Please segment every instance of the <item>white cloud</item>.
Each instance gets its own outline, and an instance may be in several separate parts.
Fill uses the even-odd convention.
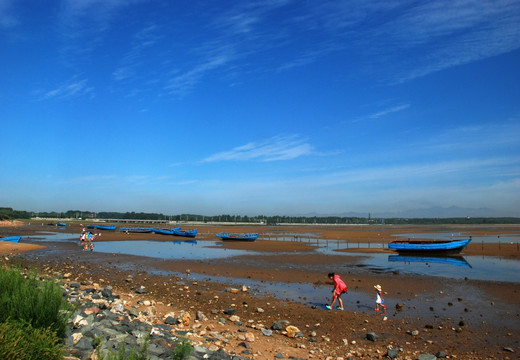
[[[203,160],[203,162],[234,161],[247,161],[251,160],[270,161],[291,160],[303,156],[311,154],[313,150],[312,146],[296,136],[277,136],[261,142],[253,142],[240,146],[236,147],[231,150],[217,153],[210,156]]]
[[[65,99],[80,96],[93,95],[93,87],[88,86],[88,79],[78,79],[77,77],[73,77],[52,90],[41,90],[37,91],[38,96],[38,100],[59,99]]]

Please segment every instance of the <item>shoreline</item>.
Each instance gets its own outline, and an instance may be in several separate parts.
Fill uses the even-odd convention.
[[[332,356],[344,356],[350,351],[383,351],[388,346],[401,346],[413,358],[418,351],[434,353],[441,350],[461,358],[481,359],[512,356],[505,348],[520,352],[520,326],[509,327],[500,324],[520,324],[519,287],[515,284],[489,281],[446,279],[436,277],[386,273],[375,273],[357,268],[358,255],[353,255],[347,264],[341,255],[312,255],[308,245],[299,242],[270,240],[253,242],[226,242],[223,246],[230,249],[257,249],[258,254],[221,260],[171,261],[133,256],[82,252],[76,244],[64,243],[48,243],[47,248],[4,256],[42,270],[54,272],[69,271],[77,280],[115,286],[123,293],[132,294],[131,285],[125,281],[131,274],[134,279],[133,286],[138,283],[149,288],[149,297],[164,304],[157,312],[187,307],[210,313],[215,310],[220,314],[223,307],[235,304],[241,319],[251,317],[269,327],[274,319],[287,318],[300,329],[305,329],[306,340],[290,340],[283,336],[267,337],[257,333],[252,347],[263,353],[277,341],[288,342],[294,347],[294,354],[309,358],[325,359],[325,354]],[[390,303],[386,320],[358,304],[363,311],[328,312],[296,302],[285,301],[266,294],[254,295],[253,290],[231,294],[226,290],[230,285],[211,281],[222,276],[230,276],[240,283],[240,279],[269,283],[308,284],[317,288],[330,286],[326,273],[328,269],[337,269],[353,294],[344,296],[344,301],[351,302],[356,294],[371,298],[374,283],[381,283]],[[404,229],[394,227],[387,232],[371,228],[341,229],[334,227],[325,232],[322,228],[312,228],[323,237],[362,238],[376,242]],[[118,232],[102,232],[101,241],[148,239],[171,240],[171,237],[151,234],[122,234]],[[189,269],[193,279],[188,293],[174,285],[171,280],[177,276],[150,273],[151,268],[167,273],[173,272],[183,274]],[[502,244],[498,247],[486,245],[483,250],[476,246],[466,250],[480,256],[482,250],[487,257],[499,251],[508,251],[507,258],[519,260],[517,251]],[[431,307],[431,320],[416,318],[413,308],[417,302]],[[26,225],[8,231],[22,231],[27,235],[50,230],[45,225]],[[226,228],[203,227],[201,239],[212,240],[212,233]],[[381,335],[381,341],[374,343],[363,338],[369,330]],[[268,229],[279,234],[298,229],[293,226]],[[70,226],[65,231],[78,236],[82,227]],[[482,322],[489,313],[497,318],[496,324]],[[308,343],[308,336],[316,331],[317,343]],[[508,227],[509,233],[520,233],[520,227]],[[398,302],[405,306],[401,313],[395,313]],[[139,297],[134,294],[127,299],[132,305]],[[478,227],[473,233],[493,233]],[[420,331],[418,336],[412,336],[407,332],[415,329]],[[331,298],[328,289],[322,298]],[[245,233],[256,228],[241,228]],[[263,313],[252,311],[262,307]],[[479,294],[477,299],[470,294]]]

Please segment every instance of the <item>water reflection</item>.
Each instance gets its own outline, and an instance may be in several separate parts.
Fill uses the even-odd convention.
[[[426,264],[431,263],[437,263],[472,268],[471,264],[462,256],[418,256],[406,255],[408,256],[400,255],[391,255],[387,258],[389,262],[402,262],[406,263],[415,262],[422,262]]]

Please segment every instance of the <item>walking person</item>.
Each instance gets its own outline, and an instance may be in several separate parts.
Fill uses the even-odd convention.
[[[336,308],[339,310],[344,310],[343,303],[341,297],[342,293],[347,293],[347,286],[344,281],[339,277],[341,276],[334,274],[336,273],[329,273],[328,276],[334,283],[334,287],[332,293],[333,293],[332,297],[332,301],[330,305],[326,305],[327,310],[331,310],[337,299],[340,305]]]
[[[386,307],[384,304],[384,300],[382,294],[382,287],[379,284],[374,286],[374,287],[377,291],[376,296],[376,306],[375,311],[377,312],[379,311],[379,307],[381,306],[384,313],[386,311]]]

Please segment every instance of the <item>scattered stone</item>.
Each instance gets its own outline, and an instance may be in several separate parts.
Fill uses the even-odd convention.
[[[229,315],[234,315],[235,313],[235,308],[231,307],[229,308],[228,308],[224,310],[224,314]]]
[[[296,326],[290,325],[286,328],[287,336],[290,338],[294,338],[298,336],[300,336],[301,332]]]
[[[375,341],[379,338],[377,334],[374,332],[370,332],[366,334],[366,338],[371,341]]]
[[[273,331],[269,329],[263,328],[261,330],[264,335],[267,336],[271,336],[273,335]]]
[[[196,316],[196,320],[200,321],[204,322],[202,321],[207,321],[208,319],[204,314],[203,312],[199,311],[197,311]]]
[[[419,354],[418,360],[435,360],[438,358],[435,355],[431,354],[421,354],[420,356]]]
[[[250,343],[255,341],[255,337],[253,333],[249,332],[248,332],[243,336],[245,336],[245,340]]]
[[[440,351],[438,352],[434,355],[438,358],[447,358],[448,354],[447,353],[443,351]]]
[[[512,348],[508,347],[504,347],[503,349],[504,351],[514,353],[514,350]]]
[[[399,350],[397,349],[388,349],[386,356],[392,359],[396,359],[398,355]]]
[[[273,323],[273,325],[271,327],[272,330],[278,331],[282,330],[290,324],[290,322],[286,320],[280,320]]]
[[[149,292],[142,286],[134,291],[136,292],[134,293],[141,294],[146,294]]]

